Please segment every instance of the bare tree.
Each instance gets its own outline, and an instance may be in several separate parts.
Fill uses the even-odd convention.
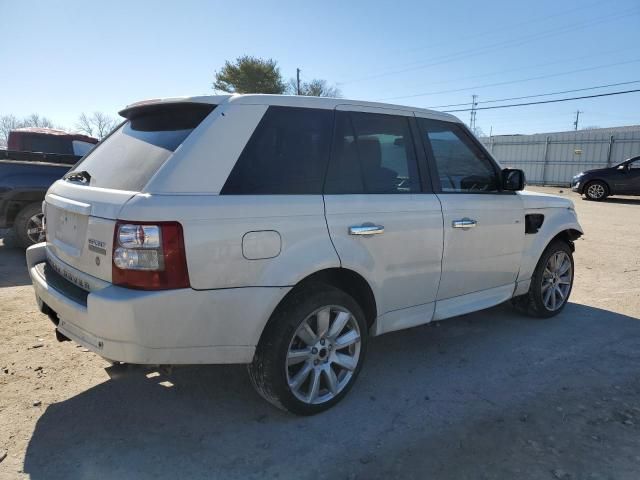
[[[7,146],[8,138],[10,131],[23,126],[22,121],[18,119],[15,115],[9,114],[0,116],[0,146],[5,147]]]
[[[341,97],[341,92],[337,87],[329,85],[326,80],[318,79],[314,79],[308,82],[302,82],[300,85],[300,90],[299,95],[305,96],[334,97],[338,98]],[[297,81],[293,77],[289,82],[287,88],[287,93],[295,95],[297,94]]]
[[[478,126],[476,126],[472,131],[473,133],[477,138],[484,137],[486,136],[482,128]]]
[[[79,117],[76,123],[76,129],[85,134],[91,136],[101,139],[111,132],[119,123],[117,119],[109,115],[102,112],[95,112],[89,116],[83,112]]]
[[[36,113],[32,113],[32,114],[25,118],[24,119],[21,126],[26,127],[53,128],[53,122],[49,119]]]

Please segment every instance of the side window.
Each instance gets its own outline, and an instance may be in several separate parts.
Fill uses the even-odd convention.
[[[469,138],[459,126],[451,123],[425,119],[419,119],[420,128],[423,133],[427,147],[431,150],[436,166],[442,192],[464,192],[468,193],[481,192],[492,192],[498,190],[498,182],[497,173],[492,162],[485,155]]]
[[[420,185],[416,157],[408,119],[400,116],[354,112],[337,112],[333,149],[325,187],[325,194],[353,194],[364,193],[375,194],[420,192]]]
[[[284,107],[269,107],[243,151],[231,172],[221,192],[223,194],[243,194],[248,195],[271,194],[321,194],[324,175],[328,161],[333,117],[333,111],[327,110]]]
[[[630,169],[636,169],[640,170],[640,159],[638,160],[636,160],[630,163],[629,166]]]

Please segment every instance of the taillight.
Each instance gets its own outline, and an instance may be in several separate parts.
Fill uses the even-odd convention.
[[[116,225],[113,245],[112,266],[112,284],[131,288],[149,290],[156,290],[186,288],[190,286],[185,253],[183,234],[181,225],[176,222],[136,222],[118,221]]]

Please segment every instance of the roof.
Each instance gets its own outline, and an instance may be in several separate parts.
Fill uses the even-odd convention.
[[[306,96],[259,94],[232,94],[227,95],[218,95],[150,99],[137,102],[129,105],[120,112],[121,116],[125,112],[134,108],[150,105],[177,103],[205,103],[218,105],[229,104],[272,105],[311,108],[333,109],[339,106],[349,105],[363,107],[398,110],[426,114],[446,120],[460,122],[458,118],[449,114],[432,110],[408,106],[339,98]]]
[[[69,135],[69,133],[63,130],[50,128],[38,127],[23,127],[19,128],[16,128],[11,131],[22,132],[35,133],[51,135]]]
[[[92,143],[97,143],[98,139],[90,136],[79,133],[70,132],[59,129],[48,128],[40,127],[22,127],[20,128],[12,129],[10,133],[14,132],[23,133],[37,134],[41,135],[64,136],[68,137],[74,140],[78,140],[87,142]]]

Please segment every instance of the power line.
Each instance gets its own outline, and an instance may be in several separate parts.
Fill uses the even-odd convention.
[[[549,62],[534,64],[528,64],[524,66],[502,70],[496,71],[489,73],[456,78],[452,79],[443,80],[435,82],[429,82],[428,85],[449,84],[461,81],[470,80],[500,75],[507,73],[531,69],[549,66],[559,64],[566,64],[569,62],[574,62],[586,59],[592,59],[597,56],[602,55],[610,56],[611,53],[617,53],[629,50],[638,50],[635,46],[631,47],[623,48],[618,48],[611,50],[596,52],[592,52],[587,55],[577,57],[565,58]]]
[[[545,104],[562,102],[575,100],[595,98],[640,92],[640,89],[633,89],[624,91],[612,92],[592,95],[567,98],[524,103],[503,105],[484,107],[478,107],[474,110],[484,110],[505,108],[525,106],[541,104]],[[446,110],[445,113],[462,112],[470,111],[472,109],[468,108],[469,109]]]
[[[581,29],[620,18],[627,17],[638,13],[638,8],[634,8],[613,14],[608,16],[600,17],[578,24],[560,27],[522,37],[518,40],[505,40],[481,47],[459,51],[455,53],[433,57],[429,61],[430,63],[421,64],[416,66],[374,74],[347,81],[339,82],[338,85],[344,85],[401,73],[418,70],[432,66],[438,65],[464,59],[486,51],[489,51],[497,47],[506,46],[510,47],[522,45],[526,43],[540,39]]]
[[[513,30],[525,25],[529,25],[559,17],[578,11],[582,12],[595,6],[597,6],[608,3],[605,1],[597,1],[585,5],[581,5],[576,8],[572,8],[560,11],[552,15],[548,15],[543,17],[538,17],[512,24],[501,30],[502,32]],[[459,38],[462,42],[496,33],[496,28],[470,35],[464,36]],[[435,47],[450,44],[450,40],[445,40],[431,45],[399,50],[406,52],[413,52]],[[412,62],[414,65],[416,62]]]
[[[493,83],[462,88],[420,93],[415,94],[383,98],[378,100],[392,100],[417,97],[459,92],[484,88],[507,85],[529,81],[549,78],[598,69],[640,62],[640,58],[634,60],[626,61],[589,67],[545,75],[538,76],[515,80]]]
[[[577,89],[568,90],[546,93],[523,96],[488,100],[475,102],[479,104],[493,103],[505,101],[519,100],[524,99],[548,96],[592,90],[596,89],[640,83],[639,79],[634,81],[629,81],[596,86]],[[444,108],[460,106],[469,105],[469,102],[463,102],[463,103],[443,105],[436,106],[424,107],[429,109]]]

